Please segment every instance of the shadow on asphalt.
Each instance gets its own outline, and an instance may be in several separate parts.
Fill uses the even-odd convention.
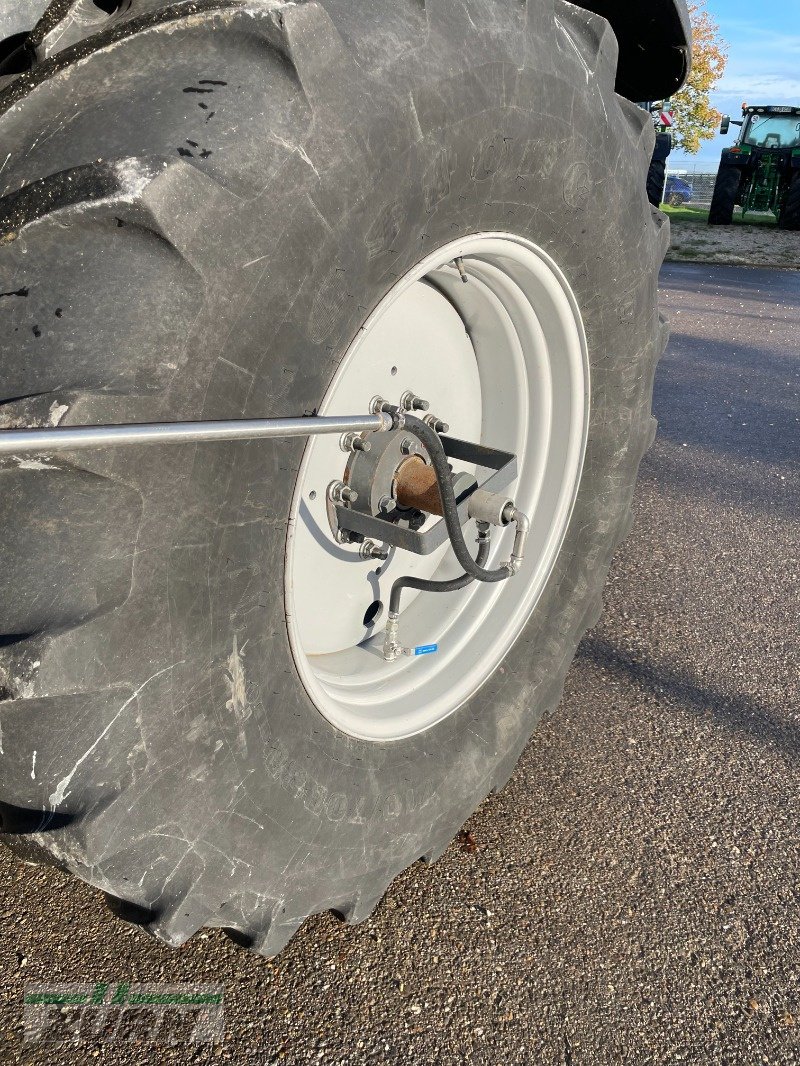
[[[682,448],[679,453],[676,445],[687,440],[686,436],[670,432],[659,422],[659,434],[661,439],[644,459],[640,469],[640,483],[648,483],[658,490],[668,485],[670,497],[681,496],[689,502],[694,498],[712,499],[728,508],[732,507],[750,514],[780,516],[797,520],[798,506],[790,488],[786,487],[780,496],[775,485],[788,486],[788,482],[779,480],[780,476],[745,467],[732,469],[732,464],[721,462],[715,451],[713,441],[702,450],[696,443],[691,465],[687,464]]]
[[[674,355],[691,354],[692,359],[703,365],[707,364],[714,372],[720,370],[729,375],[732,369],[751,370],[759,374],[769,374],[785,382],[788,374],[796,373],[795,367],[789,365],[787,357],[790,353],[768,352],[762,347],[741,343],[736,340],[710,340],[706,335],[677,328],[682,324],[673,319],[671,323],[668,353]],[[762,321],[761,316],[748,316]]]
[[[703,685],[686,673],[636,657],[605,640],[588,636],[579,646],[576,659],[585,661],[632,682],[662,700],[666,697],[679,703],[681,707],[701,716],[710,716],[727,729],[739,735],[744,735],[763,746],[770,746],[795,759],[800,753],[800,728],[790,723],[783,722],[769,709],[749,699],[728,697],[708,685]]]
[[[794,371],[785,360],[781,367],[778,357],[768,358],[761,349],[734,341],[713,340],[675,333],[671,340],[669,373],[658,377],[653,409],[659,420],[659,434],[679,444],[697,445],[751,462],[758,460],[776,465],[796,462],[798,457],[797,440],[798,435],[797,412],[791,403],[775,403],[776,385],[787,385]],[[747,395],[741,395],[741,380],[752,375]],[[760,388],[759,382],[765,373],[773,379]],[[725,388],[724,372],[737,388]]]

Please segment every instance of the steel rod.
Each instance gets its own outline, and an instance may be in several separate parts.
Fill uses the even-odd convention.
[[[291,437],[352,432],[382,431],[392,427],[391,415],[379,413],[354,416],[317,416],[263,419],[250,419],[164,423],[151,423],[35,429],[0,430],[0,456],[36,452],[50,452],[131,444],[158,444],[209,441],[229,441],[281,437]]]

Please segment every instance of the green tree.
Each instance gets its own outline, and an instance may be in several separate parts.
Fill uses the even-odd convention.
[[[718,25],[706,9],[704,0],[693,0],[689,5],[692,27],[693,49],[693,61],[692,70],[686,85],[672,99],[671,104],[675,113],[674,146],[688,153],[697,153],[703,141],[712,139],[715,135],[722,115],[711,105],[710,94],[724,72],[728,57],[727,44],[721,37]]]

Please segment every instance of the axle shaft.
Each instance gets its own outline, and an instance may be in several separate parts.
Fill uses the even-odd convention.
[[[259,419],[242,419],[222,421],[199,421],[164,423],[151,423],[34,429],[0,430],[0,456],[36,452],[50,452],[133,444],[155,444],[242,440],[283,437],[299,437],[315,435],[386,431],[392,428],[392,418],[389,414],[378,413],[353,416],[319,416]]]

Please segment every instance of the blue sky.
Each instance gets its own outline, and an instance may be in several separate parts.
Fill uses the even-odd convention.
[[[728,42],[729,59],[725,75],[711,96],[712,104],[719,110],[737,119],[741,117],[741,104],[800,104],[800,1],[791,0],[707,0],[707,9],[718,23],[722,37]],[[670,162],[673,167],[717,164],[722,147],[733,143],[738,127],[733,127],[730,135],[703,143],[697,156],[685,156],[681,153],[673,153]]]

